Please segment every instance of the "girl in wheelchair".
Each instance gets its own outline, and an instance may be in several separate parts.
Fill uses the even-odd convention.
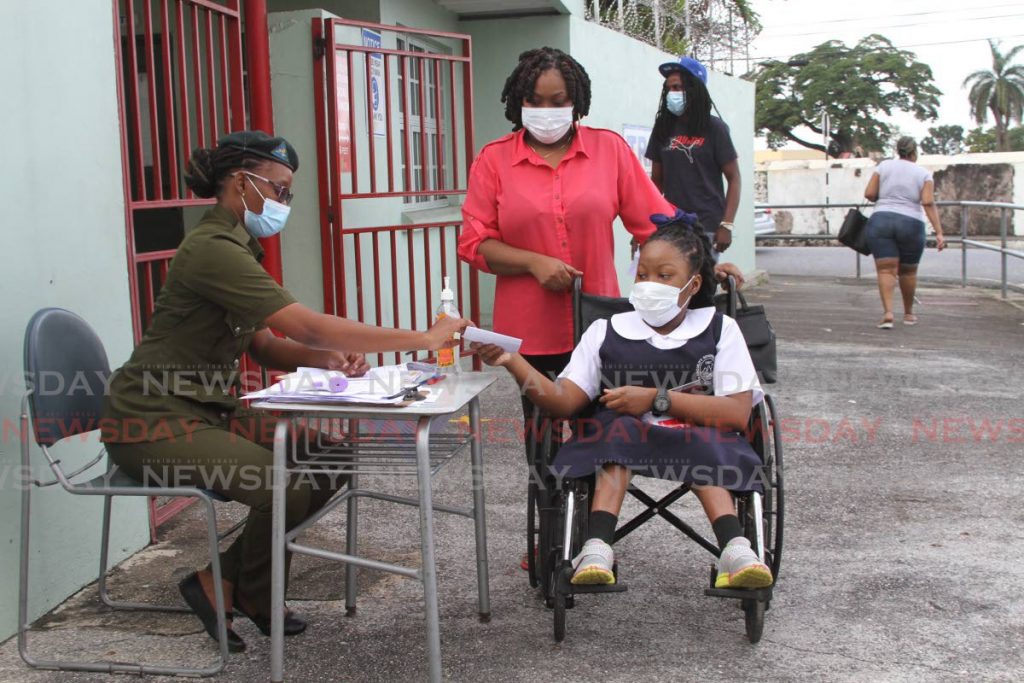
[[[764,396],[742,335],[734,320],[715,311],[712,299],[716,285],[708,242],[693,214],[678,214],[675,221],[662,225],[641,248],[636,278],[630,298],[635,310],[593,322],[583,335],[566,368],[554,382],[531,367],[519,354],[510,354],[495,345],[473,345],[486,364],[506,367],[532,401],[556,418],[575,416],[592,406],[591,416],[576,421],[572,436],[559,449],[551,469],[556,476],[574,478],[596,475],[588,528],[590,536],[573,562],[573,584],[610,584],[615,582],[613,541],[618,518],[631,476],[637,474],[689,482],[701,502],[721,549],[715,586],[719,588],[763,588],[772,584],[772,572],[751,548],[736,513],[731,491],[760,490],[760,459],[743,435],[752,410]],[[686,386],[691,391],[671,391]]]

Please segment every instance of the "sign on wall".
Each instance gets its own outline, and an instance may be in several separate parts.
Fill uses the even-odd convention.
[[[623,124],[623,136],[628,144],[643,166],[646,172],[650,174],[652,170],[652,162],[644,156],[645,154],[652,130],[651,126],[646,126],[630,124]]]
[[[370,95],[371,99],[368,110],[370,117],[369,125],[374,135],[382,137],[386,136],[386,128],[384,106],[383,54],[379,53],[370,53],[366,56],[370,61]],[[382,39],[380,33],[366,28],[362,28],[362,44],[366,47],[382,48]]]

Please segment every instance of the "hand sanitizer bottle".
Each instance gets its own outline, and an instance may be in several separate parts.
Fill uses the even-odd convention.
[[[461,317],[455,305],[453,292],[450,288],[450,278],[446,275],[443,279],[443,289],[441,293],[441,302],[436,311],[435,321],[438,321],[446,317]],[[456,373],[460,372],[459,357],[459,346],[439,349],[437,353],[437,366],[439,371]]]

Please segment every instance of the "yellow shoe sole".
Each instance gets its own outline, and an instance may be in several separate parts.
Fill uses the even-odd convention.
[[[766,588],[773,584],[773,578],[769,569],[764,566],[752,565],[732,574],[719,573],[715,582],[715,588],[748,589]]]
[[[582,569],[576,572],[571,579],[572,585],[610,585],[615,584],[615,577],[612,572],[595,566],[591,566]]]

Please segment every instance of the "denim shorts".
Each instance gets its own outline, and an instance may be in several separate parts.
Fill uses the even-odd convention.
[[[876,211],[870,217],[866,227],[868,244],[874,259],[898,258],[901,265],[916,265],[920,262],[925,246],[925,225],[923,221],[899,213],[888,211]]]

